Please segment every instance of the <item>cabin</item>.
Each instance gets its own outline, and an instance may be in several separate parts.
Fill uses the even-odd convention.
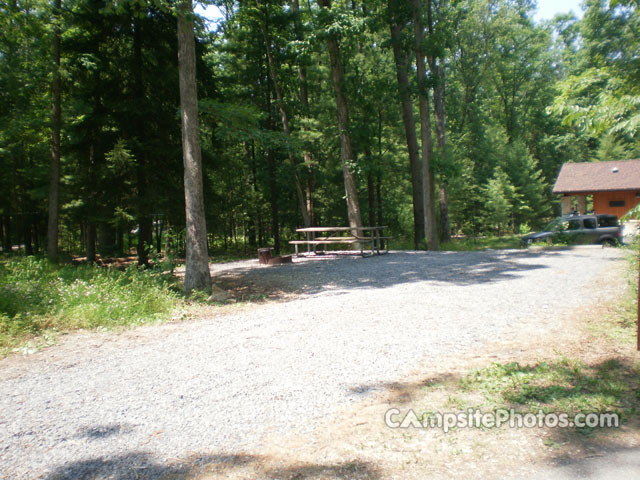
[[[623,216],[640,202],[640,159],[633,160],[577,163],[565,163],[561,169],[553,189],[553,193],[562,195],[561,200],[562,215],[576,211],[581,214],[586,213],[588,200],[591,200],[592,208],[595,214],[613,214],[619,218]]]

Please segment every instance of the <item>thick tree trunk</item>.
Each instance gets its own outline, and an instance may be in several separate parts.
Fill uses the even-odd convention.
[[[414,248],[420,248],[425,238],[425,217],[424,206],[423,175],[418,153],[418,148],[413,109],[409,88],[408,69],[408,61],[406,52],[402,45],[401,34],[403,29],[401,21],[397,18],[396,13],[399,7],[394,0],[389,0],[389,7],[391,18],[390,28],[391,34],[391,39],[395,62],[398,86],[402,110],[402,114],[409,157],[412,186],[414,226]]]
[[[288,117],[284,102],[283,94],[278,81],[278,73],[271,51],[271,41],[269,33],[268,10],[265,10],[265,21],[263,25],[263,36],[270,75],[276,95],[276,99],[281,116],[281,120],[284,133],[288,139],[291,135]],[[288,158],[293,170],[294,182],[299,206],[305,227],[309,227],[311,224],[310,213],[307,209],[307,203],[301,182],[296,169],[297,168],[295,158],[292,151],[289,149],[288,154]]]
[[[49,194],[47,238],[47,256],[54,260],[58,255],[59,197],[60,173],[61,143],[61,91],[60,58],[61,29],[60,22],[61,0],[54,0],[54,8],[53,12],[55,24],[53,38],[52,53],[54,66],[51,92],[52,96],[52,112],[51,121],[52,125],[51,144],[50,183]]]
[[[418,81],[418,92],[420,119],[421,150],[422,156],[425,226],[427,243],[427,250],[438,250],[438,238],[434,184],[435,178],[431,162],[433,155],[433,147],[431,133],[431,117],[428,92],[425,82],[427,78],[425,59],[425,54],[423,50],[424,34],[424,28],[421,18],[423,4],[422,0],[412,0],[413,12],[416,59],[416,66]]]
[[[434,55],[429,55],[428,60],[431,72],[435,81],[434,92],[434,108],[436,128],[436,140],[441,162],[446,161],[447,154],[446,149],[446,123],[445,100],[445,84],[444,71],[438,59]],[[443,242],[450,240],[450,228],[448,212],[446,177],[442,176],[439,187],[440,219],[440,240]],[[433,4],[433,0],[427,0],[428,29],[430,35],[434,35]]]
[[[272,147],[268,145],[266,152],[267,167],[269,175],[269,184],[271,215],[271,227],[274,244],[274,252],[279,254],[280,248],[279,223],[279,198],[277,184],[277,170],[275,153]],[[270,70],[267,70],[267,83],[265,91],[265,103],[267,112],[266,125],[266,130],[271,131],[274,129],[272,112],[271,77]]]
[[[444,79],[442,72],[442,68],[436,63],[433,68],[434,73],[437,79],[437,83],[434,89],[434,97],[437,145],[442,161],[446,161],[446,125]],[[447,188],[446,178],[441,176],[439,188],[440,224],[440,240],[443,242],[450,240],[450,227],[448,211]]]
[[[313,198],[313,155],[311,151],[305,149],[303,152],[304,163],[307,168],[308,177],[306,183],[306,198],[307,210],[309,214],[311,226],[314,224],[314,216],[313,209],[314,205]],[[310,114],[307,75],[305,66],[302,62],[298,62],[299,92],[299,96],[302,108],[302,112],[303,116],[308,118]],[[299,15],[299,0],[291,0],[290,4],[291,10],[294,16],[294,28],[296,40],[300,42],[304,41]],[[306,124],[302,126],[305,131],[310,130]]]
[[[201,290],[210,291],[211,287],[204,206],[200,136],[198,117],[195,54],[195,45],[192,0],[181,0],[178,9],[178,47],[179,81],[181,110],[186,222],[186,266],[184,284],[184,291]]]
[[[337,111],[338,127],[340,134],[341,158],[349,222],[353,235],[360,234],[358,229],[362,227],[361,216],[355,180],[350,168],[350,164],[355,162],[355,157],[352,150],[351,139],[349,131],[349,121],[348,104],[344,84],[344,76],[342,64],[340,58],[340,53],[339,44],[337,38],[330,35],[327,39],[327,44],[330,58],[332,78],[335,94],[335,98]],[[318,4],[323,8],[331,9],[331,0],[318,0]]]

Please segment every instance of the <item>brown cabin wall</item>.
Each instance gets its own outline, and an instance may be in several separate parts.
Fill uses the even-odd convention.
[[[593,192],[593,206],[595,214],[614,214],[619,218],[623,216],[640,202],[640,198],[636,196],[637,191],[614,191],[610,192]],[[625,203],[623,207],[610,207],[610,201],[624,201]]]

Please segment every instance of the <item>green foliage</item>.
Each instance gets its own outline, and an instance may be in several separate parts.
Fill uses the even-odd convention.
[[[607,147],[615,143],[619,147],[613,152],[601,151],[595,156],[601,160],[606,153],[638,152],[638,134],[640,126],[640,89],[638,81],[638,54],[640,50],[640,41],[637,34],[640,24],[640,13],[636,2],[613,2],[609,5],[603,0],[591,0],[586,3],[587,9],[580,25],[583,46],[576,54],[573,60],[575,65],[571,74],[559,85],[560,91],[549,111],[560,117],[565,125],[576,127],[586,134],[604,141]]]
[[[485,199],[485,209],[487,213],[487,220],[489,224],[495,226],[498,234],[505,230],[510,221],[515,202],[519,200],[515,188],[510,182],[508,177],[499,165],[495,170],[493,176],[488,182],[484,189]]]
[[[171,277],[156,271],[141,270],[132,266],[123,271],[89,265],[73,266],[56,265],[46,260],[33,257],[20,258],[11,257],[0,260],[0,349],[4,350],[33,335],[40,335],[49,330],[60,332],[79,328],[116,327],[165,320],[180,301]]]

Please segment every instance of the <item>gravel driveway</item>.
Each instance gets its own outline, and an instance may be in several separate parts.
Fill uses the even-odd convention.
[[[423,362],[435,361],[443,352],[464,354],[480,344],[522,329],[545,328],[575,308],[606,300],[624,283],[622,253],[619,249],[586,247],[560,251],[496,251],[456,253],[394,252],[382,257],[316,257],[281,266],[261,267],[254,261],[214,266],[215,273],[249,283],[268,285],[299,294],[287,301],[270,302],[213,318],[140,328],[124,334],[92,333],[80,334],[80,340],[46,350],[25,359],[8,358],[0,362],[0,478],[154,478],[184,473],[195,464],[218,461],[243,452],[258,452],[265,435],[297,432],[303,435],[322,419],[330,418],[338,409],[383,389],[386,383],[401,379]]]

